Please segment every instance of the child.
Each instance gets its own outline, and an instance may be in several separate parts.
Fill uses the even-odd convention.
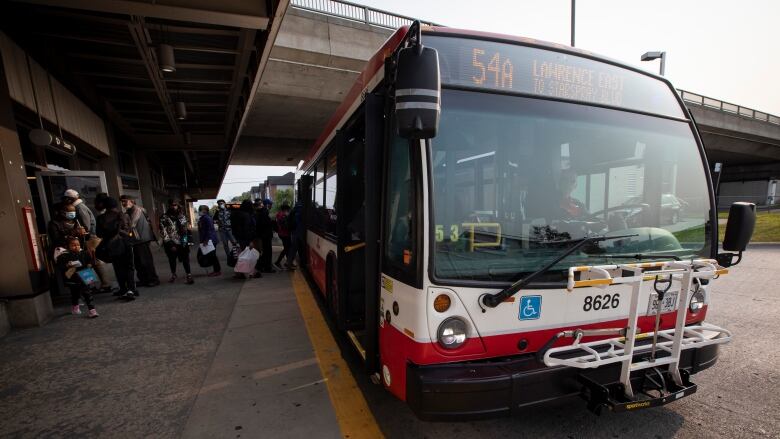
[[[93,304],[93,298],[91,290],[94,286],[86,284],[78,272],[92,267],[93,263],[92,259],[86,251],[82,250],[79,239],[75,238],[70,238],[67,242],[67,251],[60,254],[57,258],[57,263],[60,267],[64,277],[64,284],[70,288],[71,293],[72,315],[81,315],[79,300],[82,297],[89,310],[88,318],[94,318],[99,316]]]

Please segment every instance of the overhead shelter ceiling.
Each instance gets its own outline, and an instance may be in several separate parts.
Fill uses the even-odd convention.
[[[22,0],[3,3],[0,24],[3,31],[24,48],[56,77],[72,88],[99,114],[121,131],[118,136],[132,143],[131,148],[149,150],[155,163],[161,167],[166,183],[184,185],[186,192],[196,197],[214,197],[221,183],[239,130],[263,69],[288,0],[160,0],[152,1],[104,0]],[[162,72],[159,67],[157,49],[161,43],[174,47],[176,72]],[[178,120],[175,106],[178,101],[186,103],[187,118]]]

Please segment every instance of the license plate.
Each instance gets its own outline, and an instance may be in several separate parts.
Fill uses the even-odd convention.
[[[661,308],[661,313],[665,313],[673,311],[677,302],[679,291],[670,291],[665,293],[662,301]],[[655,315],[657,312],[658,301],[654,299],[658,296],[652,295],[650,297],[648,307],[647,315]]]

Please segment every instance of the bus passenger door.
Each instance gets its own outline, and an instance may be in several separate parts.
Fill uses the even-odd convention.
[[[302,230],[296,230],[294,238],[300,240],[297,242],[300,258],[300,263],[304,267],[308,261],[308,251],[306,239],[307,233],[307,218],[309,218],[309,213],[312,208],[312,185],[313,179],[311,175],[301,175],[297,184],[297,201],[301,201],[302,207],[301,217],[302,221],[298,225]]]

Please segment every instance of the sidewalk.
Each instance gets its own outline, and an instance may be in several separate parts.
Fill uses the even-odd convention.
[[[0,437],[302,437],[340,437],[340,431],[290,283],[290,273],[282,272],[247,281],[232,279],[232,272],[223,261],[223,277],[207,278],[192,256],[195,285],[165,283],[169,273],[164,253],[154,247],[157,269],[163,284],[157,287],[140,289],[141,297],[127,304],[105,294],[95,297],[100,317],[92,320],[69,315],[69,306],[57,307],[53,321],[42,328],[14,331],[0,341]],[[224,258],[221,247],[216,251]]]

